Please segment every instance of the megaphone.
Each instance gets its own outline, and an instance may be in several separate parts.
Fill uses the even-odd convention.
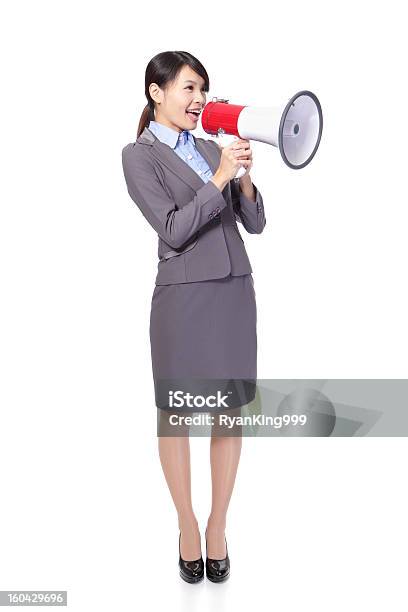
[[[321,105],[316,95],[310,91],[304,90],[292,96],[287,103],[276,107],[256,107],[230,104],[228,99],[222,98],[214,98],[204,106],[201,120],[204,131],[210,134],[222,139],[223,135],[231,135],[244,139],[259,141],[279,148],[282,159],[291,169],[301,169],[311,162],[319,146],[322,134],[323,120]],[[246,171],[243,167],[238,170],[236,178],[244,175]]]

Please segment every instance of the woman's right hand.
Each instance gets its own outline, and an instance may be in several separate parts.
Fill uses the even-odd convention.
[[[238,171],[242,166],[246,167],[251,162],[247,159],[250,149],[250,145],[248,140],[241,139],[237,139],[229,145],[223,148],[222,149],[219,167],[217,171],[229,181],[233,179]]]
[[[250,151],[250,145],[249,140],[237,139],[229,145],[222,148],[219,167],[214,175],[211,179],[222,192],[227,183],[235,177],[239,168],[249,166],[252,162],[247,159]]]

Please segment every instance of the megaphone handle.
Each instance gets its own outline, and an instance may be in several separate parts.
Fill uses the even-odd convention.
[[[242,168],[239,168],[236,175],[235,174],[235,179],[239,179],[240,178],[246,174],[246,168],[244,167],[240,167]]]
[[[223,146],[223,140],[225,141],[230,140],[230,136],[225,137],[221,134],[223,133],[220,133],[216,134],[216,138],[217,138],[221,147]],[[242,166],[238,170],[234,178],[238,179],[245,175],[246,173],[246,168]],[[233,140],[238,140],[237,136],[233,136]]]

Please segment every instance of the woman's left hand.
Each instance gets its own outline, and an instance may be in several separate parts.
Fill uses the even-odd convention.
[[[253,165],[253,156],[252,151],[250,148],[250,141],[245,139],[238,139],[231,148],[236,151],[234,154],[236,158],[244,162],[243,166],[246,170],[246,175],[248,175]]]

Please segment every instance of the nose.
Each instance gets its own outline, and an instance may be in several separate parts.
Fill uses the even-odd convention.
[[[202,106],[204,106],[206,102],[206,97],[204,93],[203,95],[198,97],[195,99],[195,103],[200,104]]]

